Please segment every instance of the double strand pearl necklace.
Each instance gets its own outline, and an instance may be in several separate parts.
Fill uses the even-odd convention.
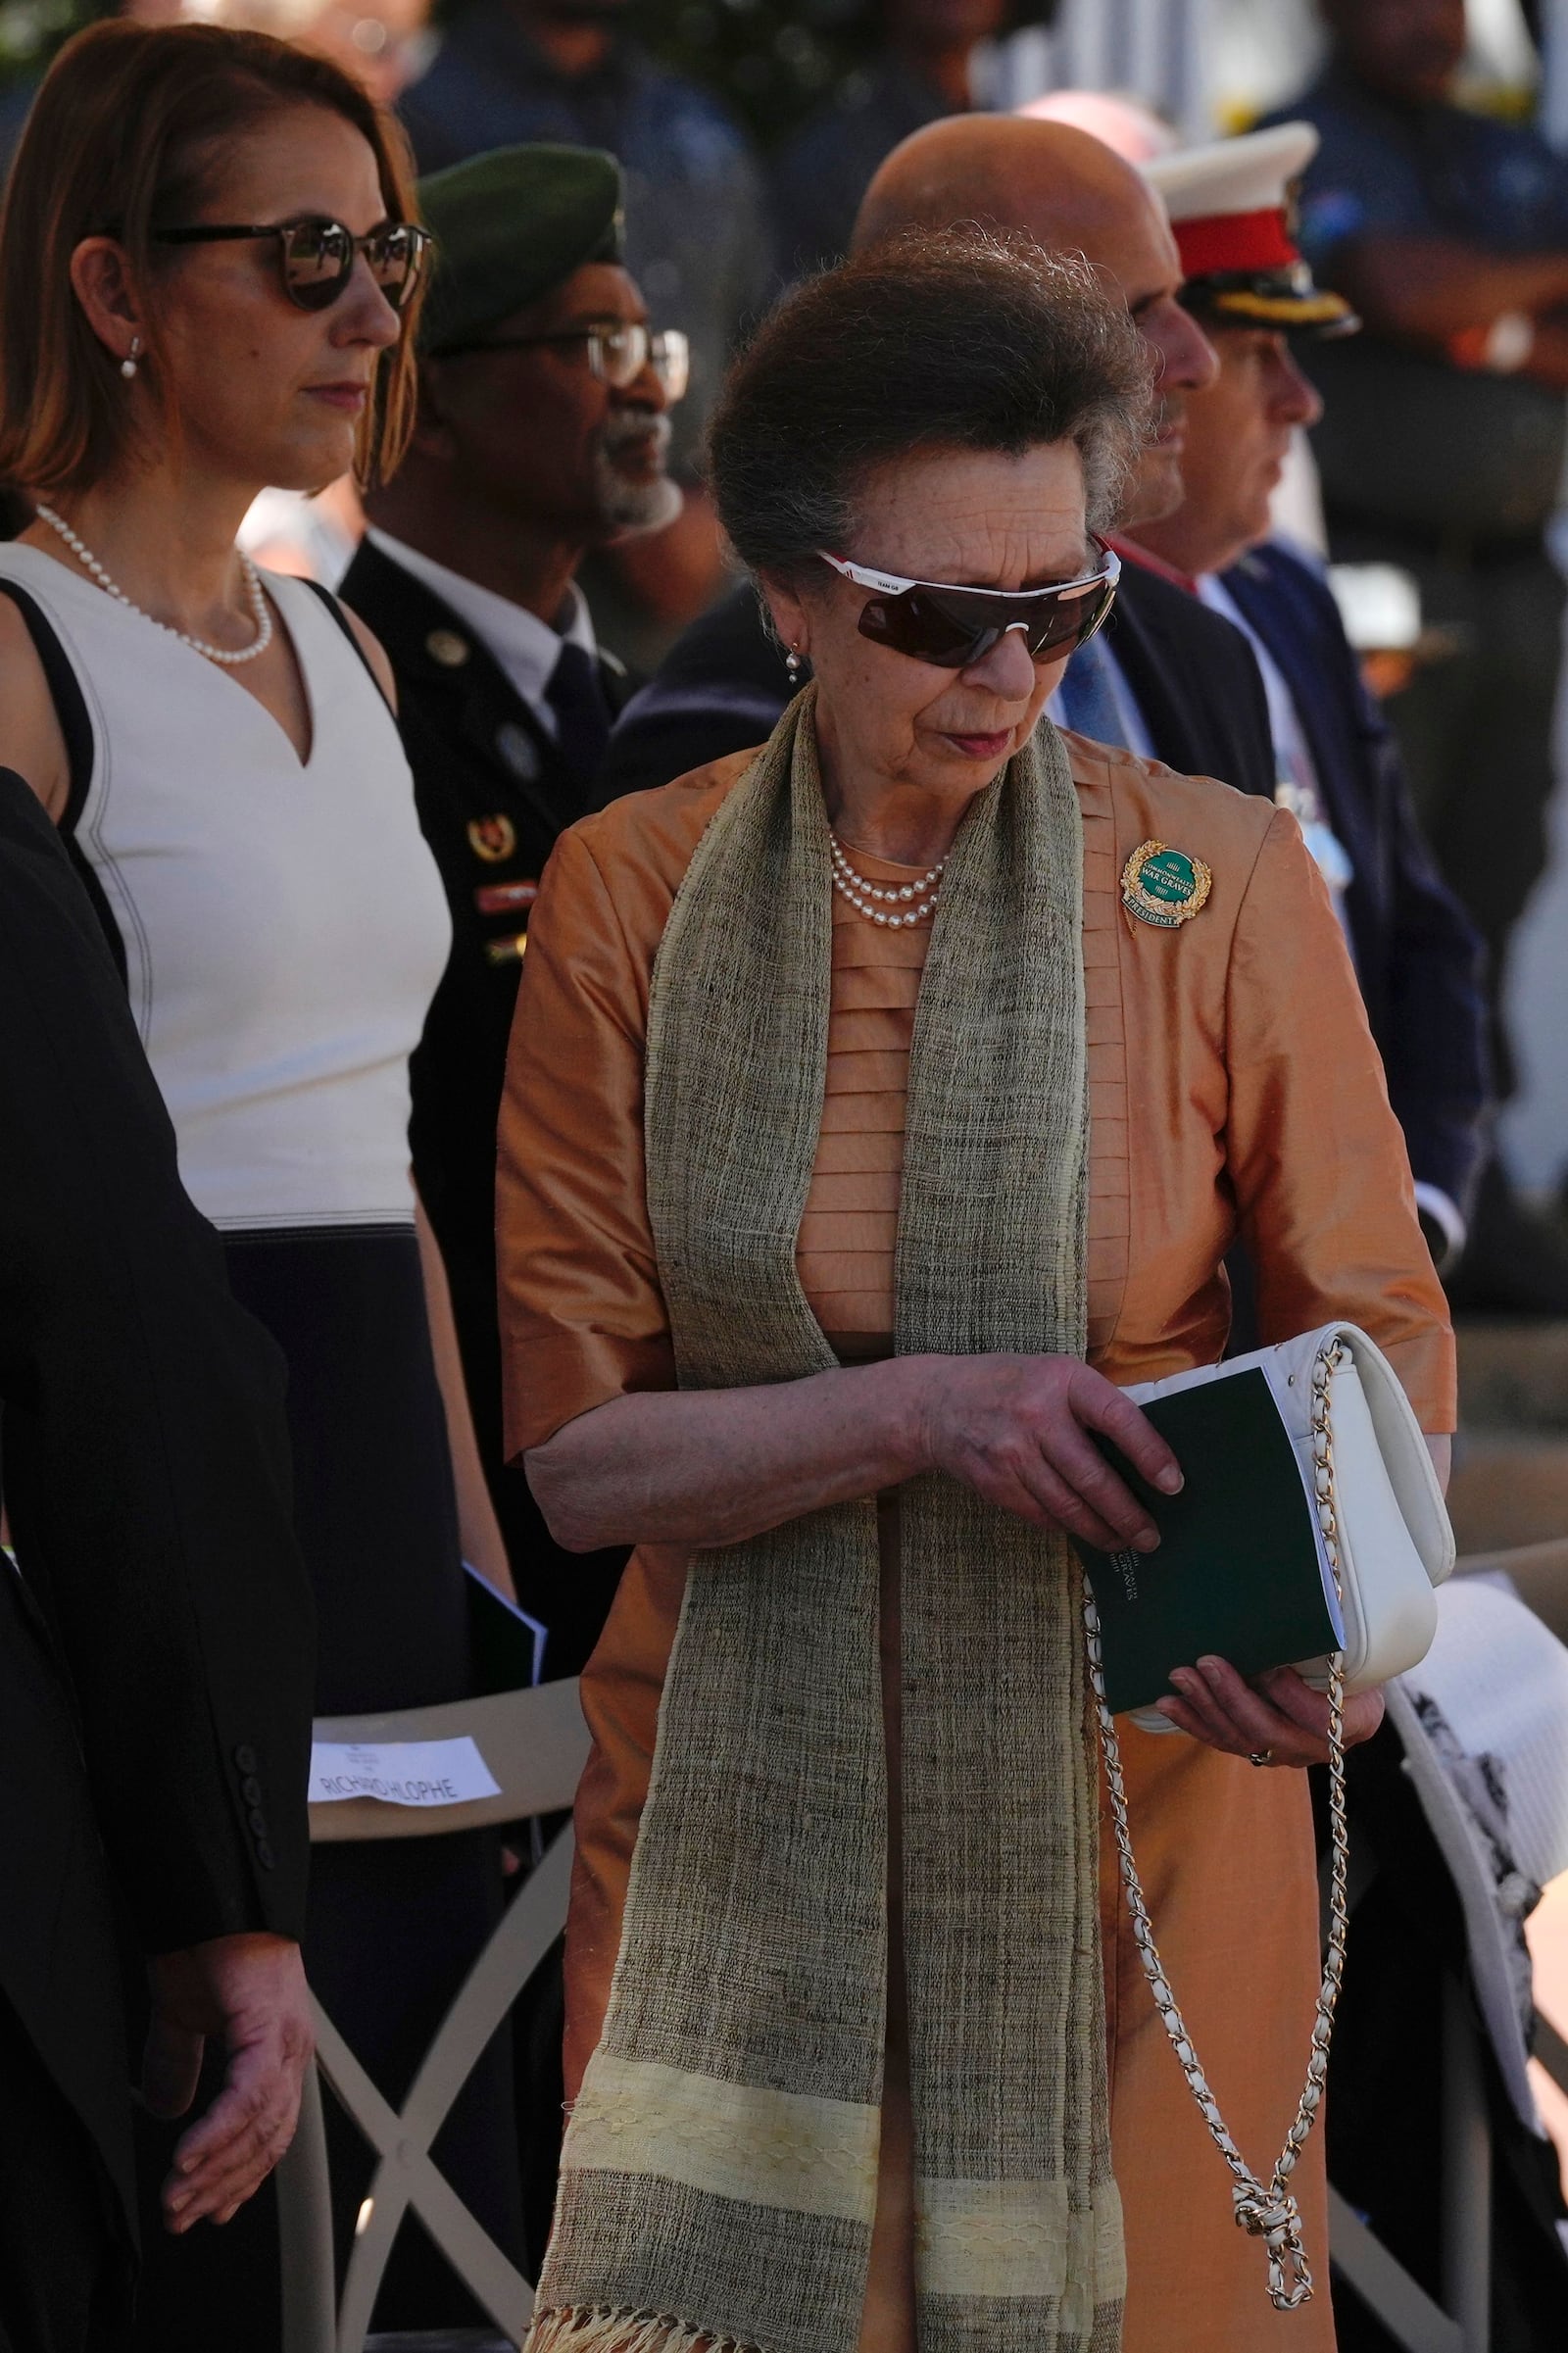
[[[229,667],[249,662],[265,653],[273,639],[273,622],[257,568],[243,550],[237,550],[248,598],[256,625],[256,638],[247,648],[235,651],[220,648],[156,619],[126,596],[81,539],[49,505],[39,504],[35,509],[38,517],[51,527],[71,550],[97,584],[116,601],[208,660]]]
[[[863,918],[889,928],[912,927],[932,915],[937,906],[947,859],[942,859],[913,884],[875,886],[850,863],[838,837],[830,830],[833,886]]]

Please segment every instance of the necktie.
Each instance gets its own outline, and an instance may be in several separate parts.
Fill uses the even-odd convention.
[[[611,730],[611,717],[596,660],[579,643],[564,641],[546,688],[546,699],[558,721],[557,743],[572,778],[585,790],[591,784],[606,754]]]
[[[1056,691],[1065,726],[1095,741],[1127,749],[1126,738],[1107,669],[1106,655],[1102,641],[1098,636],[1075,652]]]

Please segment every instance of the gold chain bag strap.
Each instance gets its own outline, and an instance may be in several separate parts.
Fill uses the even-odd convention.
[[[1116,1847],[1140,1960],[1168,2038],[1214,2143],[1234,2178],[1233,2202],[1236,2224],[1267,2246],[1269,2301],[1281,2312],[1297,2309],[1313,2295],[1313,2277],[1303,2248],[1300,2213],[1289,2183],[1323,2100],[1334,2016],[1341,1987],[1348,1927],[1348,1842],[1343,1728],[1344,1652],[1328,1657],[1331,1890],[1328,1945],[1312,2027],[1306,2076],[1298,2109],[1271,2176],[1265,2183],[1248,2165],[1223,2120],[1163,1970],[1132,1847],[1118,1738],[1106,1703],[1098,1614],[1086,1577],[1084,1604],[1090,1673],[1106,1774]],[[1337,1595],[1344,1606],[1329,1391],[1332,1375],[1348,1354],[1341,1338],[1331,1335],[1317,1350],[1311,1370],[1311,1440],[1316,1508]]]

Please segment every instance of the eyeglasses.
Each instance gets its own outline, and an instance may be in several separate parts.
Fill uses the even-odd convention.
[[[680,401],[688,388],[690,369],[689,337],[680,330],[652,331],[641,322],[613,321],[533,336],[481,340],[438,347],[433,356],[450,358],[478,353],[518,351],[545,347],[581,345],[585,347],[593,376],[616,389],[625,391],[650,365],[670,404]]]
[[[266,225],[198,225],[155,231],[155,242],[177,245],[232,241],[275,241],[283,289],[290,302],[309,313],[329,309],[349,283],[357,256],[364,255],[376,285],[397,312],[407,308],[420,280],[431,240],[430,231],[411,222],[385,222],[359,238],[341,222],[321,218]]]
[[[1097,570],[1074,579],[1035,590],[1004,592],[911,580],[858,565],[819,550],[820,560],[857,586],[875,591],[861,609],[858,627],[862,635],[913,659],[947,669],[960,670],[982,659],[1011,630],[1019,630],[1036,663],[1065,648],[1081,646],[1096,634],[1112,611],[1121,569],[1116,554],[1097,541],[1102,561]]]

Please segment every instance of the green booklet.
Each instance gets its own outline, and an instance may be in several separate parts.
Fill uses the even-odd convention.
[[[1101,1624],[1107,1704],[1114,1715],[1141,1708],[1172,1692],[1170,1669],[1195,1664],[1200,1655],[1218,1654],[1248,1676],[1320,1655],[1343,1644],[1343,1625],[1317,1519],[1299,1461],[1264,1372],[1251,1367],[1149,1402],[1143,1410],[1176,1454],[1186,1481],[1174,1498],[1152,1488],[1110,1447],[1103,1449],[1149,1510],[1162,1540],[1154,1552],[1105,1552],[1074,1540],[1090,1579]]]

